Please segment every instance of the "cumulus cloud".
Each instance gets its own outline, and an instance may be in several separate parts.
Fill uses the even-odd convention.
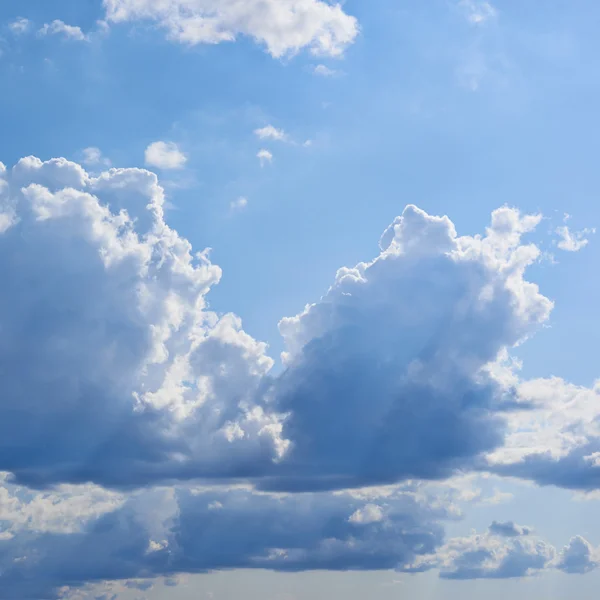
[[[172,142],[158,141],[149,145],[145,151],[145,163],[147,166],[154,167],[165,170],[174,170],[183,168],[187,161],[187,156],[179,149],[178,145]]]
[[[598,550],[592,547],[590,543],[580,536],[575,536],[570,541],[568,545],[562,551],[557,568],[567,573],[576,574],[583,574],[598,568],[598,560],[600,557]]]
[[[265,149],[262,149],[257,153],[257,157],[259,160],[261,167],[263,167],[268,164],[272,163],[273,159],[273,155],[270,151]]]
[[[45,24],[38,32],[40,36],[54,35],[58,35],[70,40],[79,41],[86,41],[87,37],[83,32],[80,27],[69,25],[60,20],[55,20],[49,24]]]
[[[382,253],[371,262],[341,269],[325,298],[279,325],[287,346],[286,370],[276,377],[269,374],[273,362],[264,345],[246,334],[235,314],[218,315],[206,308],[206,295],[222,274],[205,253],[198,253],[163,221],[164,194],[154,174],[140,169],[113,169],[92,177],[80,165],[61,159],[44,162],[29,156],[0,178],[0,244],[3,293],[0,302],[1,341],[0,467],[31,486],[87,482],[120,488],[196,478],[250,481],[264,490],[321,490],[391,483],[413,478],[440,479],[482,463],[484,455],[502,446],[508,416],[515,402],[514,389],[487,368],[504,350],[528,337],[547,318],[552,305],[523,274],[540,253],[535,246],[521,244],[521,236],[532,230],[540,219],[506,208],[495,211],[485,236],[459,237],[448,217],[433,217],[410,205],[382,237]],[[36,295],[21,293],[33,285]]]
[[[283,129],[278,129],[272,125],[268,125],[261,128],[256,129],[254,132],[257,137],[262,140],[286,141],[288,139],[288,135],[286,133]]]
[[[171,2],[156,2],[152,0],[104,0],[107,21],[114,23],[140,21],[156,22],[166,30],[170,39],[186,44],[214,44],[235,40],[238,35],[249,36],[262,45],[276,58],[308,48],[315,54],[335,56],[342,54],[345,48],[353,42],[358,34],[358,24],[355,18],[345,13],[340,4],[331,4],[322,0],[248,0],[241,2],[234,0],[175,0]]]
[[[451,539],[447,544],[440,548],[435,555],[421,557],[407,570],[415,572],[438,569],[441,578],[459,580],[484,579],[507,579],[531,576],[544,569],[552,567],[556,557],[556,552],[553,546],[540,539],[519,537],[512,539],[504,539],[488,535],[474,534],[468,537]]]
[[[557,243],[557,247],[562,250],[570,252],[577,252],[586,246],[589,242],[588,236],[591,234],[595,234],[596,230],[593,228],[588,228],[575,232],[570,230],[568,226],[564,225],[557,228],[555,233],[559,236],[559,240]]]
[[[522,410],[514,411],[508,418],[508,432],[504,445],[488,455],[486,468],[495,473],[532,480],[541,485],[551,485],[585,491],[600,489],[600,385],[589,388],[568,383],[559,377],[518,382],[516,390]]]
[[[500,522],[494,521],[489,528],[489,533],[503,537],[517,537],[530,535],[532,531],[530,527],[526,527],[518,525],[511,521],[507,522]]]
[[[210,262],[206,253],[193,253],[189,244],[166,225],[163,218],[164,195],[154,174],[140,169],[114,169],[92,178],[80,165],[61,159],[44,162],[28,157],[4,174],[0,188],[0,244],[3,287],[0,322],[3,333],[0,343],[2,398],[0,402],[0,468],[33,485],[60,482],[94,481],[106,485],[136,485],[174,476],[188,478],[199,467],[196,474],[227,476],[229,455],[232,476],[247,475],[278,458],[285,448],[277,417],[251,398],[273,361],[265,355],[265,346],[244,333],[238,318],[230,314],[219,316],[205,309],[205,294],[219,279],[222,271]],[[37,294],[22,293],[33,285]]]
[[[12,32],[16,34],[21,34],[25,33],[29,31],[31,27],[31,23],[28,19],[23,17],[19,17],[10,23],[9,27]]]
[[[308,487],[354,486],[413,478],[443,478],[459,466],[473,465],[480,455],[502,444],[504,428],[503,410],[513,402],[512,391],[485,369],[507,347],[513,346],[536,330],[548,317],[552,303],[523,278],[526,267],[538,258],[539,250],[533,245],[521,245],[521,236],[536,226],[539,216],[524,216],[509,207],[495,211],[485,237],[459,237],[448,217],[433,217],[410,205],[385,233],[381,241],[382,253],[374,261],[339,270],[334,284],[320,302],[309,306],[300,314],[279,323],[288,350],[284,357],[289,367],[273,385],[280,410],[287,414],[282,435],[293,442],[281,470],[287,465],[290,479],[273,485]]]

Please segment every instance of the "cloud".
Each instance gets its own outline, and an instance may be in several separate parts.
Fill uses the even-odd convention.
[[[526,538],[502,539],[494,536],[474,534],[468,537],[452,539],[434,555],[419,558],[408,570],[414,572],[438,569],[440,578],[458,580],[487,579],[506,579],[528,577],[544,569],[552,567],[557,554],[554,547],[540,539]]]
[[[248,201],[246,197],[241,196],[235,200],[230,203],[230,211],[238,211],[242,210],[246,208],[248,204]]]
[[[505,537],[517,537],[530,535],[532,531],[530,527],[526,527],[517,525],[511,521],[507,522],[499,522],[495,521],[490,525],[489,530],[490,534]]]
[[[44,25],[38,32],[40,36],[53,35],[59,35],[67,39],[78,41],[87,41],[87,36],[82,32],[81,27],[69,25],[60,20],[54,20],[52,23]]]
[[[4,174],[0,188],[0,243],[3,292],[0,302],[0,323],[3,333],[0,343],[2,399],[0,403],[0,470],[11,471],[19,481],[38,486],[55,483],[92,481],[109,486],[135,486],[175,478],[248,476],[276,460],[285,449],[278,418],[253,397],[273,361],[265,355],[266,347],[243,332],[239,318],[230,314],[218,315],[206,309],[205,295],[222,274],[204,253],[193,253],[189,243],[166,225],[163,218],[164,195],[154,174],[140,169],[112,169],[93,178],[80,165],[61,159],[44,162],[28,157]],[[29,285],[37,287],[35,295],[21,293]]]
[[[488,455],[486,468],[496,474],[531,480],[541,485],[551,485],[589,492],[600,488],[600,403],[600,385],[588,388],[571,384],[558,377],[517,382],[516,389],[521,409],[514,412],[508,418],[508,433],[504,445]]]
[[[262,140],[286,141],[288,137],[284,130],[275,128],[273,125],[267,125],[267,126],[257,129],[254,132],[257,137]]]
[[[9,27],[12,32],[18,35],[23,34],[29,31],[31,27],[31,23],[28,19],[23,17],[19,17],[9,24]]]
[[[599,555],[598,550],[593,548],[589,542],[580,536],[574,536],[563,550],[557,568],[567,573],[574,574],[583,574],[598,568],[598,563]]]
[[[470,23],[474,25],[481,25],[496,18],[498,13],[495,7],[491,3],[484,0],[461,0],[458,4],[459,7],[463,12]]]
[[[560,238],[557,244],[557,247],[562,250],[570,252],[577,252],[586,246],[589,242],[589,238],[585,237],[591,234],[595,234],[596,230],[593,228],[588,228],[575,232],[571,231],[566,225],[557,228],[556,233]]]
[[[433,217],[410,205],[384,234],[381,241],[382,253],[374,261],[339,270],[334,283],[321,301],[306,308],[299,316],[281,320],[280,329],[288,349],[284,357],[288,369],[275,381],[273,393],[281,412],[288,415],[283,424],[283,437],[292,442],[280,471],[288,471],[270,485],[291,489],[350,487],[418,478],[442,478],[451,475],[455,469],[472,467],[484,453],[502,445],[505,424],[502,412],[513,403],[513,391],[486,370],[503,350],[520,342],[546,320],[553,304],[523,278],[526,267],[538,258],[539,250],[533,245],[521,245],[521,236],[534,228],[540,216],[524,216],[507,207],[494,212],[486,237],[459,237],[448,217]]]
[[[272,163],[273,159],[273,155],[270,151],[265,149],[261,149],[257,154],[257,158],[259,159],[260,165],[262,167],[263,167],[267,164],[268,164]]]
[[[108,158],[104,157],[100,149],[96,147],[89,147],[82,150],[83,158],[82,162],[87,166],[110,166],[111,162]]]
[[[322,64],[317,64],[319,65],[314,66],[313,71],[312,69],[313,74],[324,77],[333,77],[339,74],[339,72],[328,67]]]
[[[176,144],[172,142],[159,141],[149,144],[145,151],[145,165],[165,170],[171,170],[183,168],[188,160],[186,155],[182,152]]]
[[[348,495],[314,494],[281,497],[253,493],[244,490],[200,491],[180,488],[174,491],[154,491],[133,495],[121,508],[92,520],[80,531],[69,534],[36,534],[24,532],[3,544],[0,554],[0,598],[14,600],[29,598],[57,598],[62,587],[69,585],[72,593],[94,582],[124,580],[122,585],[105,585],[104,593],[117,593],[122,589],[149,589],[153,579],[164,578],[165,584],[176,583],[180,574],[239,568],[292,572],[312,570],[372,570],[401,568],[415,561],[419,556],[434,552],[442,544],[443,530],[438,521],[445,516],[443,508],[433,509],[409,493],[398,493],[387,501],[385,518],[355,523],[350,517],[361,509],[362,502]],[[210,509],[217,501],[222,506],[217,512]],[[165,540],[160,544],[151,544],[156,539]]]
[[[279,325],[287,347],[285,371],[275,377],[266,346],[245,333],[238,316],[208,311],[206,296],[222,275],[205,252],[198,253],[163,221],[164,194],[154,174],[141,169],[112,169],[93,177],[78,164],[61,159],[43,162],[29,156],[0,178],[0,244],[3,293],[0,302],[0,362],[6,366],[0,373],[0,468],[30,486],[90,482],[120,489],[199,478],[222,481],[246,480],[263,490],[329,490],[393,483],[415,478],[440,479],[482,464],[486,454],[502,447],[509,417],[516,401],[514,387],[492,373],[488,366],[504,351],[532,334],[548,317],[552,304],[524,279],[525,270],[540,254],[535,246],[521,244],[521,236],[532,230],[540,219],[506,208],[495,211],[485,236],[459,237],[448,217],[433,217],[410,205],[382,237],[382,253],[372,261],[340,270],[324,299]],[[25,296],[21,290],[34,286],[39,293]]]
[[[234,0],[176,0],[158,3],[151,0],[104,0],[107,21],[114,23],[138,21],[154,21],[166,30],[169,38],[178,42],[191,45],[202,44],[214,44],[234,40],[240,35],[251,37],[258,43],[265,46],[268,52],[275,57],[294,54],[305,48],[318,55],[338,56],[354,41],[358,34],[359,29],[357,20],[344,12],[342,5],[317,0],[248,0],[241,2]]]

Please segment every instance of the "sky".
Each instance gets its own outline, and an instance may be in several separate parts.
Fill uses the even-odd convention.
[[[595,599],[600,581],[600,373],[595,356],[600,337],[598,263],[600,51],[595,28],[600,9],[592,0],[528,2],[514,0],[334,1],[317,0],[2,0],[0,12],[0,600],[286,600],[423,598]]]

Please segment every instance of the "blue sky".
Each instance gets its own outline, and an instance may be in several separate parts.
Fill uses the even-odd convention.
[[[0,274],[3,284],[0,395],[1,444],[0,583],[9,598],[233,598],[243,595],[270,600],[331,597],[501,598],[596,597],[600,536],[596,522],[600,440],[596,353],[600,289],[593,274],[600,259],[597,152],[600,90],[596,3],[464,0],[345,2],[341,7],[323,1],[141,0],[5,0],[0,6],[0,161]],[[284,491],[279,517],[256,533],[250,525]],[[533,533],[502,538],[487,529],[493,521],[533,527]],[[223,513],[214,526],[198,503]],[[407,521],[427,543],[407,533]]]

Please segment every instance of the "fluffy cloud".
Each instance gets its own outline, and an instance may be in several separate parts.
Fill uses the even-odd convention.
[[[515,401],[512,389],[494,377],[487,367],[505,349],[528,337],[547,317],[552,304],[522,275],[539,254],[537,247],[520,243],[521,235],[535,227],[540,217],[523,216],[508,207],[495,212],[485,237],[458,237],[449,218],[432,217],[410,205],[381,238],[382,253],[374,261],[339,270],[333,286],[319,303],[307,307],[301,315],[283,320],[279,327],[289,349],[285,357],[288,368],[273,386],[280,412],[287,413],[282,435],[293,442],[280,469],[289,471],[275,485],[302,488],[331,488],[397,481],[408,478],[444,478],[459,468],[471,467],[483,453],[502,444],[504,428],[503,414]]]
[[[570,252],[577,252],[586,246],[589,242],[588,236],[595,233],[595,229],[588,228],[575,232],[571,231],[566,225],[556,228],[556,232],[560,239],[557,244],[557,247],[562,250]]]
[[[92,178],[78,165],[62,159],[44,162],[28,157],[4,174],[0,188],[0,244],[3,293],[0,302],[1,341],[0,468],[33,485],[60,482],[94,481],[107,485],[136,485],[171,477],[247,475],[278,458],[286,444],[280,439],[278,419],[251,398],[273,361],[264,355],[265,347],[243,332],[238,317],[205,311],[205,293],[220,279],[220,269],[210,263],[206,253],[193,254],[188,243],[163,222],[163,193],[154,174],[138,169],[114,169]]]
[[[106,167],[111,165],[111,161],[103,155],[101,150],[96,147],[89,147],[82,150],[83,158],[83,163],[87,166],[101,166]]]
[[[87,37],[83,32],[80,27],[69,25],[60,20],[54,20],[52,23],[44,25],[39,31],[39,35],[43,36],[50,35],[59,35],[67,39],[78,41],[86,41]]]
[[[510,539],[488,535],[475,534],[468,537],[452,539],[434,555],[421,557],[407,570],[412,571],[425,571],[431,569],[438,569],[441,578],[458,580],[475,579],[505,579],[526,577],[553,566],[557,555],[554,547],[540,539],[519,537]]]
[[[258,157],[261,167],[262,167],[273,162],[273,155],[270,151],[265,149],[261,149],[257,154],[257,159]]]
[[[507,522],[500,522],[494,521],[489,528],[490,534],[506,537],[516,537],[531,535],[531,528],[517,525],[511,521]]]
[[[486,468],[498,474],[533,480],[540,485],[552,485],[584,491],[600,490],[600,394],[600,386],[589,388],[573,385],[557,377],[519,382],[515,387],[522,410],[515,411],[508,416],[509,429],[504,445],[488,455]]]
[[[148,166],[166,170],[183,168],[187,161],[187,157],[174,142],[157,141],[149,145],[145,151],[145,164]]]
[[[10,23],[9,26],[10,30],[17,35],[25,33],[29,30],[31,26],[31,22],[27,18],[19,17]]]
[[[567,573],[576,574],[583,574],[588,572],[597,568],[599,556],[598,550],[593,548],[589,542],[580,536],[574,536],[563,550],[557,568]]]
[[[278,129],[271,125],[266,126],[255,130],[254,132],[257,137],[262,140],[286,141],[288,137],[285,131],[281,129]]]
[[[140,20],[158,22],[168,33],[169,38],[185,44],[214,44],[233,40],[239,35],[249,36],[266,47],[269,53],[275,57],[295,53],[307,47],[314,53],[335,56],[342,54],[345,48],[354,41],[358,33],[358,24],[355,18],[346,14],[340,5],[317,0],[248,0],[241,2],[234,0],[174,0],[170,2],[156,2],[152,0],[104,0],[107,21],[115,23]]]
[[[206,295],[222,274],[205,253],[194,254],[188,242],[168,227],[163,218],[164,195],[154,174],[138,169],[112,169],[94,178],[78,165],[60,158],[44,163],[30,156],[0,177],[0,244],[3,293],[0,303],[0,350],[2,397],[0,401],[0,467],[28,485],[91,482],[119,488],[188,479],[248,480],[260,488],[278,490],[323,490],[396,482],[412,478],[439,479],[482,464],[484,455],[502,446],[507,420],[519,402],[513,390],[489,366],[502,352],[530,335],[548,316],[552,304],[524,279],[525,268],[540,254],[535,246],[521,244],[521,236],[533,229],[540,219],[506,208],[496,211],[485,236],[458,237],[448,217],[433,217],[410,205],[383,235],[381,254],[374,261],[341,270],[323,300],[279,324],[288,348],[285,372],[274,378],[268,374],[273,363],[264,346],[245,333],[235,314],[218,315],[206,309]]]

